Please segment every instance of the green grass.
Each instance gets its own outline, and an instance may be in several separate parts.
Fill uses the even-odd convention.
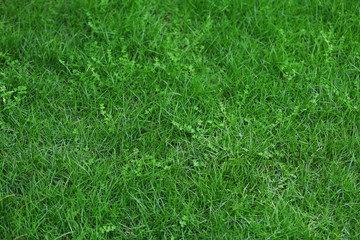
[[[168,239],[360,239],[360,17],[360,2],[351,0],[238,1],[234,0],[122,1],[113,0],[91,1],[2,0],[0,7],[0,239]]]

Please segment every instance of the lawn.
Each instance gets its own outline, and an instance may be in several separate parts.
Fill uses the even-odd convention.
[[[287,1],[219,0],[100,0],[1,0],[0,5],[0,239],[273,239],[360,239],[360,2],[351,0],[291,0]]]

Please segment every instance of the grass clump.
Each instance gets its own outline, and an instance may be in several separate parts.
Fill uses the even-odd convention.
[[[304,239],[360,239],[360,197],[359,193],[360,149],[359,127],[360,119],[360,37],[358,33],[360,4],[356,1],[112,1],[71,1],[14,0],[0,2],[0,239],[22,237],[32,239]]]

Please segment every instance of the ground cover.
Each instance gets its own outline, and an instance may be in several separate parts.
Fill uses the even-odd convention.
[[[360,3],[356,1],[188,1],[75,1],[3,0],[0,4],[0,239],[51,239],[360,239],[360,196],[359,192],[360,150],[360,63]]]

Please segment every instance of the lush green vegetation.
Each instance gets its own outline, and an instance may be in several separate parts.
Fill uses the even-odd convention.
[[[0,238],[49,239],[354,239],[360,239],[360,134],[360,1],[317,1],[313,0],[267,1],[203,1],[197,0],[162,1],[90,1],[2,0],[0,7]]]

